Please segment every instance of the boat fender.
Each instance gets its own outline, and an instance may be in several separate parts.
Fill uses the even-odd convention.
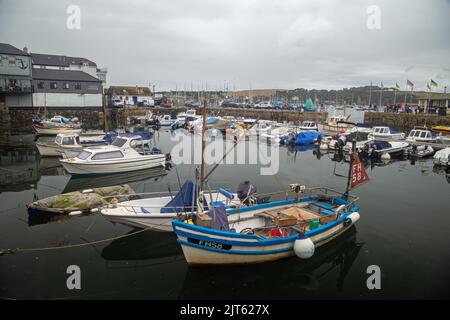
[[[390,154],[386,152],[382,154],[381,157],[382,160],[390,160],[391,158]]]
[[[345,219],[343,223],[345,227],[353,224],[357,222],[360,218],[360,214],[357,212],[353,212]]]
[[[95,191],[92,189],[86,189],[84,190],[83,190],[80,192],[84,194],[88,193],[92,193]]]
[[[300,236],[295,240],[294,245],[294,252],[296,256],[302,259],[307,259],[311,258],[314,254],[315,250],[315,247],[313,241],[309,238],[302,235],[298,235]]]
[[[68,214],[70,216],[80,215],[84,212],[77,210],[79,211],[73,211]]]
[[[320,145],[320,149],[323,150],[327,150],[328,148],[328,144],[324,143],[321,143]]]

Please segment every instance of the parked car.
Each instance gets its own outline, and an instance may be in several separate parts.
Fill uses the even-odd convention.
[[[122,101],[119,99],[114,99],[113,101],[112,99],[112,103],[111,101],[113,107],[123,107],[124,105],[123,101]]]

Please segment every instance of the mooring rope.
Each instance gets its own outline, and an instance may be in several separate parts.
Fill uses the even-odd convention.
[[[25,253],[30,252],[46,251],[64,249],[79,247],[90,246],[90,245],[102,243],[112,241],[118,239],[124,238],[148,231],[153,228],[146,228],[134,232],[123,235],[113,237],[105,239],[88,242],[67,245],[61,246],[48,247],[30,248],[10,248],[0,249],[0,256],[7,254]]]

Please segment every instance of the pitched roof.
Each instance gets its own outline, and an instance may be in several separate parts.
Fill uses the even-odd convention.
[[[70,65],[82,65],[84,62],[90,66],[97,66],[95,63],[85,58],[73,57],[66,56],[62,55],[55,55],[43,54],[31,53],[32,61],[34,65],[45,65],[50,66],[67,67]]]
[[[68,81],[74,81],[95,82],[101,82],[101,80],[94,77],[84,72],[80,71],[64,70],[44,69],[34,68],[32,71],[32,75],[33,79],[40,80],[45,80]]]
[[[149,96],[151,95],[151,91],[149,87],[129,86],[111,86],[107,89],[106,93],[112,95],[126,95],[145,96]]]
[[[0,43],[0,54],[21,55],[19,56],[29,56],[29,54],[9,44],[4,43]]]

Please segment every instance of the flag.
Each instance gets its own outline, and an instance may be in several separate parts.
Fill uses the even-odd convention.
[[[407,86],[408,86],[412,89],[414,86],[414,84],[409,80],[407,80]]]
[[[351,185],[350,183],[351,188],[354,188],[364,183],[369,181],[369,178],[365,170],[365,169],[361,163],[359,157],[357,153],[355,153],[355,156],[351,165],[352,166],[351,171]]]
[[[396,91],[400,90],[400,86],[396,83],[395,88],[395,90],[398,90]]]
[[[427,82],[427,85],[426,85],[429,90],[431,90],[430,84]]]
[[[433,80],[431,78],[431,87],[437,88],[438,87],[438,83],[437,83]]]

